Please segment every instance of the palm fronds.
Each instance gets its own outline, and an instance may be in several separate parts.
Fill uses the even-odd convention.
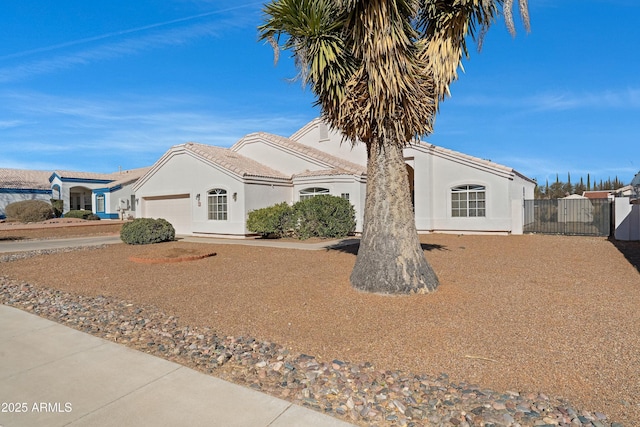
[[[500,14],[500,6],[510,33],[515,33],[512,10],[515,0],[274,0],[264,8],[265,24],[259,27],[260,38],[271,42],[278,58],[279,47],[292,51],[303,83],[309,85],[316,96],[324,117],[334,127],[340,129],[348,139],[369,142],[374,138],[390,139],[405,144],[415,137],[431,133],[438,105],[449,93],[449,85],[457,78],[463,55],[468,56],[467,39],[471,38],[481,46],[484,34]],[[528,32],[529,21],[527,0],[518,0],[522,19]]]

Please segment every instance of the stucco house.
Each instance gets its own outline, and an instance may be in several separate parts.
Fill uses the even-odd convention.
[[[63,199],[63,213],[72,210],[86,210],[91,211],[103,219],[114,219],[135,217],[135,203],[132,188],[134,183],[150,169],[148,168],[142,168],[121,171],[105,174],[86,172],[54,171],[49,178],[51,185],[51,191],[54,199]]]
[[[73,210],[90,210],[102,219],[113,219],[135,217],[135,204],[133,196],[132,186],[149,168],[136,169],[120,171],[108,174],[86,172],[56,171],[50,174],[49,180],[52,198],[63,200],[63,213]]]
[[[363,144],[352,145],[319,119],[315,119],[288,138],[261,132],[246,135],[229,149],[191,142],[171,147],[132,187],[135,194],[131,201],[139,217],[165,218],[173,224],[178,234],[217,235],[240,237],[250,234],[246,227],[246,219],[249,211],[283,202],[291,203],[320,194],[330,194],[348,199],[356,209],[357,231],[362,230],[366,182],[366,152]],[[425,143],[417,143],[404,149],[417,227],[419,232],[483,233],[522,234],[524,215],[524,199],[533,199],[535,182],[509,167]]]
[[[37,171],[14,169],[0,169],[0,219],[5,216],[4,208],[9,204],[17,201],[37,199],[48,202],[52,199],[63,200],[63,213],[73,210],[89,210],[103,219],[113,219],[135,217],[135,204],[133,200],[132,184],[149,170],[149,167],[106,174],[84,172],[62,171]]]

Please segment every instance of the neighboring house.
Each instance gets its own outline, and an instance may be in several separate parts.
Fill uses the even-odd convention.
[[[136,202],[133,196],[132,185],[150,168],[141,168],[139,169],[127,170],[106,174],[84,172],[56,171],[49,174],[50,189],[54,199],[63,199],[63,213],[73,210],[90,210],[102,219],[113,219],[135,217]]]
[[[619,197],[632,197],[634,194],[634,187],[631,185],[626,185],[615,190],[613,194],[616,198]]]
[[[640,172],[638,172],[634,177],[631,182],[630,185],[632,189],[631,193],[630,191],[630,196],[637,205],[640,201]]]
[[[48,179],[51,175],[51,171],[41,171],[14,169],[0,169],[0,219],[5,218],[5,207],[10,203],[27,200],[41,200],[49,202],[52,197],[51,187]]]
[[[348,199],[354,206],[357,220],[356,231],[362,230],[366,182],[366,155],[364,143],[353,146],[338,134],[317,118],[288,138],[265,133],[255,133],[246,136],[228,149],[195,143],[180,144],[170,148],[133,186],[140,217],[166,218],[173,224],[178,234],[244,236],[250,234],[245,226],[249,211],[283,202],[292,204],[302,199],[320,194],[330,194]],[[523,233],[524,199],[533,199],[535,182],[512,169],[498,164],[425,143],[418,143],[404,149],[417,227],[419,232],[491,233]]]
[[[594,200],[597,199],[603,199],[612,201],[615,197],[614,195],[615,191],[613,190],[594,190],[592,191],[584,191],[582,196],[586,197],[586,198]]]

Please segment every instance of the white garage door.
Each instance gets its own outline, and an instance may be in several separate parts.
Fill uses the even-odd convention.
[[[149,218],[163,218],[172,224],[177,234],[191,234],[191,207],[189,194],[181,194],[179,195],[171,195],[155,197],[143,197],[144,207],[143,216]]]

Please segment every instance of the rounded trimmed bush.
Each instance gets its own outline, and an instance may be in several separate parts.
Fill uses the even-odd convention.
[[[285,202],[272,206],[255,210],[248,213],[247,224],[247,228],[250,232],[257,233],[266,238],[279,238],[284,237],[290,233],[291,223],[292,208]]]
[[[333,238],[344,237],[354,232],[356,223],[355,216],[355,209],[348,200],[340,197],[329,195],[319,195],[297,202],[293,207],[293,220],[296,225],[295,232],[298,238],[305,239],[312,237]]]
[[[157,219],[147,218],[137,218],[132,221],[122,225],[120,236],[122,241],[128,244],[147,244],[158,243],[167,241],[171,241],[175,239],[175,229],[169,222],[161,218]]]
[[[8,204],[5,209],[5,214],[8,220],[12,220],[25,223],[30,222],[39,222],[54,218],[54,210],[51,204],[42,200],[26,200]]]

